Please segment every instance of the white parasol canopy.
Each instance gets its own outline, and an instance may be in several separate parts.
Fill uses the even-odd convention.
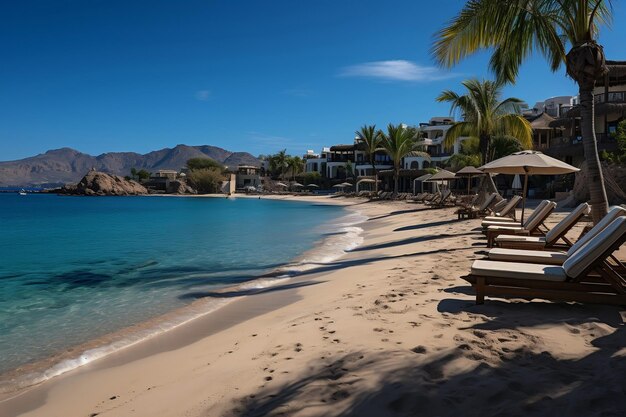
[[[288,187],[288,185],[284,183],[280,182],[275,183],[276,186],[283,187]]]
[[[523,222],[528,182],[528,175],[560,175],[580,171],[575,167],[537,151],[526,150],[518,152],[512,154],[483,165],[480,169],[487,172],[515,175],[514,174],[524,175],[524,182],[522,195],[523,199],[522,207],[521,222]]]

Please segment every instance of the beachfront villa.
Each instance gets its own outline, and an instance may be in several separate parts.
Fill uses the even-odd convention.
[[[239,165],[235,174],[236,178],[236,189],[244,189],[247,187],[252,187],[257,188],[262,185],[264,181],[261,175],[261,168],[256,166],[244,165]]]

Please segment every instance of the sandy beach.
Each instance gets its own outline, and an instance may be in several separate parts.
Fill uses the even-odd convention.
[[[16,397],[0,402],[0,416],[231,416],[368,416],[551,415],[626,416],[626,310],[618,307],[489,298],[484,305],[475,305],[473,289],[459,277],[469,272],[471,262],[484,256],[486,238],[477,230],[481,220],[457,221],[454,208],[428,209],[419,204],[406,202],[366,202],[362,200],[315,197],[311,201],[342,203],[370,218],[362,224],[364,243],[334,262],[322,264],[282,284],[246,294],[223,293],[223,297],[237,297],[236,301],[205,317],[29,389]],[[549,218],[548,225],[554,224],[566,214],[560,211]],[[581,224],[570,232],[572,239],[580,234]],[[626,251],[623,247],[619,255],[624,260]]]

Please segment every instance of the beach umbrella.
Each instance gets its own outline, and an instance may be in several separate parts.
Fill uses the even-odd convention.
[[[343,184],[336,184],[331,187],[335,188],[344,188],[345,186],[345,184],[341,183]]]
[[[517,174],[524,175],[524,180],[522,196],[522,208],[521,221],[523,224],[526,197],[528,185],[528,175],[559,175],[571,173],[579,171],[579,169],[566,163],[546,155],[538,151],[525,150],[497,159],[479,168],[485,172],[489,172],[513,175]]]
[[[341,184],[345,187],[351,187],[354,185],[348,182],[345,182]]]
[[[376,180],[368,178],[365,178],[358,181],[357,181],[356,185],[356,189],[358,192],[359,184],[364,183],[375,183],[377,182]],[[379,183],[381,181],[379,180],[378,180]]]
[[[429,180],[427,181],[432,182],[437,182],[437,181],[441,182],[442,187],[443,187],[443,183],[444,181],[448,181],[448,182],[457,178],[454,173],[444,169],[440,169],[437,173],[433,174]]]
[[[467,166],[463,168],[456,172],[455,176],[460,177],[468,177],[468,190],[467,194],[470,195],[471,180],[473,176],[484,175],[485,175],[485,173],[475,167],[471,166]]]
[[[519,174],[516,174],[513,181],[512,185],[512,189],[521,189],[522,187],[522,186]]]
[[[429,180],[432,176],[432,174],[425,174],[421,176],[416,178],[414,181],[414,195],[415,193],[415,186],[417,181],[421,181],[422,182],[421,187],[421,192],[423,192],[423,183]]]
[[[306,187],[311,188],[319,188],[319,185],[315,184],[314,184],[310,183],[312,184],[307,184]]]
[[[291,184],[292,187],[301,188],[299,187],[303,187],[305,186],[297,182],[295,182]]]
[[[275,183],[276,186],[283,187],[288,187],[288,185],[284,183],[280,182]]]

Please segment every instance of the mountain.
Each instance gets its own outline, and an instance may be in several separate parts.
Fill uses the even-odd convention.
[[[247,152],[231,152],[218,147],[205,145],[197,146],[178,145],[173,148],[167,148],[143,154],[128,152],[112,152],[94,156],[68,148],[64,148],[48,151],[42,154],[20,160],[0,162],[0,187],[19,186],[57,186],[70,183],[76,183],[92,168],[102,172],[118,175],[129,175],[131,168],[144,169],[153,172],[160,169],[169,169],[178,170],[184,167],[188,159],[199,157],[205,158],[209,157],[229,167],[234,168],[241,164],[260,166],[259,160]]]

